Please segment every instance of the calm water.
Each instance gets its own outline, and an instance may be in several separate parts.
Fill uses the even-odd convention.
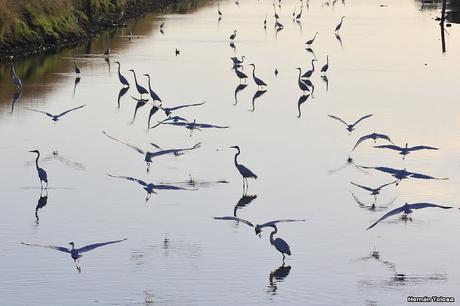
[[[0,117],[1,155],[0,292],[2,305],[133,305],[154,303],[172,305],[234,304],[385,305],[405,304],[407,295],[446,295],[460,299],[459,210],[417,210],[411,223],[393,217],[366,232],[365,228],[384,214],[387,208],[368,209],[359,207],[350,193],[369,206],[374,198],[348,182],[376,186],[392,181],[388,174],[370,170],[366,174],[351,166],[335,171],[344,165],[356,140],[365,133],[378,132],[388,134],[396,144],[439,146],[439,151],[414,152],[404,160],[394,152],[372,148],[372,142],[364,143],[351,155],[356,163],[368,166],[385,166],[449,178],[445,181],[405,179],[399,186],[385,187],[376,204],[395,208],[406,202],[430,202],[458,207],[460,139],[459,70],[460,39],[457,24],[446,30],[447,53],[442,54],[435,10],[420,10],[420,3],[412,1],[382,1],[355,0],[330,6],[311,0],[308,11],[305,6],[301,25],[292,21],[292,13],[299,1],[283,1],[278,13],[285,28],[275,34],[272,1],[240,1],[239,7],[233,2],[220,2],[223,19],[217,22],[217,3],[208,4],[187,15],[148,16],[114,32],[109,68],[102,55],[109,42],[109,32],[85,46],[52,55],[15,62],[25,86],[21,97],[12,105],[14,92],[8,64],[1,67]],[[122,72],[133,83],[129,69],[134,68],[145,86],[146,80],[142,73],[151,73],[153,86],[166,106],[207,101],[204,106],[180,110],[175,114],[200,122],[231,126],[227,129],[195,131],[190,138],[186,129],[169,125],[147,130],[149,104],[135,110],[137,93],[134,86],[117,102],[121,86],[117,78],[116,61],[122,62]],[[213,220],[213,216],[231,215],[242,194],[241,177],[234,167],[232,144],[241,146],[240,160],[260,177],[250,182],[248,194],[258,196],[237,211],[238,216],[259,223],[281,218],[307,218],[305,223],[280,224],[278,236],[289,242],[293,254],[282,268],[281,256],[269,243],[270,228],[259,239],[247,225]],[[308,68],[313,55],[305,50],[304,43],[319,31],[313,47],[320,68],[330,55],[329,86],[315,73],[311,79],[315,86],[314,96],[298,107],[297,67]],[[202,147],[183,156],[156,158],[147,175],[142,155],[103,136],[102,131],[147,150],[152,142],[164,148],[188,147],[202,141]],[[25,247],[20,242],[67,246],[73,240],[78,246],[128,237],[127,241],[92,251],[81,258],[82,274],[78,274],[69,255],[48,249]],[[268,84],[266,93],[252,101],[257,89],[250,77],[247,87],[234,96],[239,82],[231,68],[230,56],[244,56],[256,66],[256,74]],[[137,177],[146,181],[176,183],[183,187],[190,178],[196,181],[195,191],[158,191],[146,205],[144,189],[132,182],[105,176],[109,174]],[[33,148],[42,151],[41,165],[48,173],[50,181],[46,206],[39,210],[39,223],[34,212],[41,194],[34,164]],[[326,114],[335,114],[349,121],[371,112],[376,115],[360,123],[352,134]],[[84,108],[68,114],[56,123],[27,107],[57,113],[84,104]],[[83,75],[76,87],[71,54],[74,50]],[[332,33],[341,16],[346,14],[339,41]],[[236,27],[238,34],[234,50],[227,39]],[[151,126],[164,118],[160,111],[152,117]],[[394,273],[405,273],[405,280],[397,280]],[[159,23],[165,22],[164,35],[159,32]],[[381,258],[369,257],[375,248]],[[267,31],[262,22],[268,14]],[[243,70],[250,75],[250,65]]]

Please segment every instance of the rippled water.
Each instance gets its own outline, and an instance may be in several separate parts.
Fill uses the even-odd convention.
[[[456,296],[460,283],[458,247],[460,226],[458,210],[425,209],[415,212],[412,222],[391,218],[368,231],[364,229],[386,212],[407,202],[429,202],[458,207],[460,111],[457,89],[460,85],[460,42],[457,24],[447,29],[447,52],[443,54],[435,10],[424,9],[415,1],[338,1],[334,6],[313,0],[304,10],[301,25],[292,21],[292,11],[300,5],[298,1],[283,1],[277,10],[285,29],[275,33],[272,2],[240,1],[240,7],[233,2],[220,2],[223,19],[218,23],[216,3],[206,5],[187,15],[146,16],[113,33],[110,67],[102,56],[111,35],[106,33],[85,46],[52,55],[16,61],[16,69],[25,84],[21,97],[12,105],[14,92],[8,64],[1,67],[0,118],[1,217],[0,228],[0,296],[4,305],[126,305],[155,303],[173,305],[221,304],[396,305],[406,303],[406,296],[438,295]],[[227,129],[194,131],[191,137],[185,128],[164,126],[148,130],[149,104],[135,111],[137,94],[134,86],[118,101],[120,87],[116,71],[116,60],[122,62],[122,72],[132,82],[128,69],[135,68],[143,85],[147,83],[142,73],[151,73],[153,86],[166,106],[207,101],[203,106],[180,110],[176,114],[203,123],[231,126]],[[351,156],[359,165],[401,168],[450,180],[405,180],[398,186],[388,186],[377,199],[377,210],[368,209],[374,198],[348,182],[374,186],[391,181],[390,175],[371,170],[365,173],[345,164],[355,141],[370,131],[388,134],[396,144],[439,146],[439,151],[414,152],[404,160],[394,152],[374,149],[371,142],[362,144]],[[257,223],[280,218],[307,218],[305,223],[280,224],[278,236],[289,242],[293,254],[282,267],[281,255],[269,244],[269,229],[259,238],[245,224],[213,220],[213,216],[232,215],[239,200],[251,203],[237,208],[237,215]],[[301,93],[297,85],[297,67],[308,68],[313,55],[305,50],[304,42],[319,32],[313,47],[320,68],[329,54],[328,85],[315,73],[311,79],[315,86],[314,95],[297,107]],[[68,254],[20,245],[21,241],[65,246],[72,240],[79,246],[127,237],[127,241],[92,251],[81,258],[82,274],[78,274]],[[141,154],[104,136],[101,131],[145,149],[152,142],[164,148],[189,147],[201,141],[203,147],[178,157],[156,158],[148,174]],[[243,56],[256,65],[256,74],[268,84],[267,92],[252,101],[257,89],[251,78],[235,99],[235,90],[239,83],[231,67],[230,56]],[[133,182],[109,177],[105,174],[137,177],[146,181],[173,183],[196,191],[157,191],[146,205],[144,190]],[[33,148],[42,151],[41,165],[48,173],[50,182],[45,206],[38,210],[38,222],[34,213],[41,194],[34,164]],[[242,198],[241,178],[234,167],[232,144],[241,146],[240,161],[255,172],[259,179],[249,181],[249,198]],[[335,114],[350,121],[371,112],[374,116],[360,123],[352,134],[326,114]],[[54,123],[49,118],[26,107],[57,113],[83,104],[87,105]],[[72,60],[74,50],[83,75],[76,88]],[[338,40],[332,32],[342,15],[346,15]],[[237,28],[236,51],[229,46],[228,37]],[[151,126],[164,118],[160,111],[152,116]],[[165,22],[164,35],[159,32],[160,22]],[[268,20],[266,32],[262,26],[266,14]],[[364,204],[358,206],[351,192]],[[243,72],[251,74],[250,65]],[[375,249],[380,257],[371,256]]]

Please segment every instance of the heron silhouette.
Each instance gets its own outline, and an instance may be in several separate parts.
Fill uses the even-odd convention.
[[[327,54],[327,59],[326,64],[321,68],[321,72],[324,76],[326,74],[329,68],[329,65],[328,56]]]
[[[314,63],[314,62],[318,60],[315,59],[312,59],[311,63],[312,69],[306,71],[301,77],[303,79],[307,79],[311,77],[315,70]]]
[[[239,78],[240,82],[241,85],[241,82],[243,79],[246,84],[246,79],[248,78],[246,74],[238,70],[238,68],[235,68],[234,70],[236,75]]]
[[[256,67],[255,66],[254,64],[248,64],[253,67],[253,77],[254,81],[258,87],[258,88],[263,87],[268,85],[262,80],[260,78],[256,77],[255,72]]]
[[[122,75],[120,70],[121,66],[120,62],[118,61],[115,62],[118,64],[118,77],[121,84],[122,82],[123,87],[127,87],[128,88],[130,87],[129,83],[126,78]]]
[[[397,185],[404,179],[412,178],[419,179],[423,179],[442,180],[446,180],[449,178],[438,178],[431,176],[423,174],[408,171],[404,168],[405,169],[396,169],[388,167],[375,167],[359,166],[360,168],[377,170],[391,175],[397,179],[396,185]]]
[[[28,152],[34,153],[38,154],[37,155],[35,163],[36,164],[36,168],[41,185],[41,189],[43,190],[43,188],[46,189],[48,188],[48,177],[46,171],[42,168],[40,168],[38,162],[40,157],[40,153],[39,150],[33,150]],[[45,188],[43,187],[43,183],[47,183],[46,184]]]
[[[312,39],[307,41],[305,44],[309,46],[310,46],[314,43],[316,36],[320,33],[316,32]]]
[[[235,101],[234,105],[237,105],[238,102],[237,97],[238,93],[243,90],[249,85],[245,84],[240,84],[235,88],[234,95]]]
[[[298,79],[298,85],[299,87],[302,91],[305,96],[306,92],[310,92],[310,90],[306,83],[301,79],[301,68],[298,67],[295,69],[299,70]]]
[[[261,224],[257,224],[255,225],[251,222],[245,219],[233,216],[225,216],[221,217],[214,217],[215,220],[220,220],[233,221],[240,222],[254,228],[255,232],[255,234],[260,236],[261,233],[263,228],[267,227],[271,227],[279,223],[301,222],[305,222],[305,219],[283,219],[271,221]]]
[[[232,33],[229,38],[231,41],[235,41],[233,40],[235,39],[237,34],[237,30],[235,29],[233,33],[233,35]]]
[[[342,16],[341,19],[340,23],[336,26],[335,31],[336,34],[338,34],[337,32],[341,29],[343,21],[343,20],[345,17],[346,16]]]
[[[79,106],[65,111],[57,115],[51,114],[51,113],[38,110],[26,107],[25,108],[32,111],[41,113],[46,115],[51,118],[51,120],[55,122],[59,121],[61,117],[73,111],[77,110],[87,105],[85,104],[80,106]]]
[[[59,251],[66,253],[69,253],[74,261],[76,267],[79,273],[81,272],[81,268],[79,264],[79,260],[83,255],[81,254],[88,252],[97,248],[111,244],[118,243],[127,240],[127,238],[119,240],[98,243],[92,244],[76,249],[74,242],[70,242],[71,248],[68,248],[60,246],[44,245],[35,244],[31,244],[23,242],[21,244],[28,246],[47,248]]]
[[[394,215],[401,213],[403,213],[402,217],[403,219],[407,219],[409,215],[413,212],[413,210],[426,208],[430,207],[446,209],[454,208],[452,207],[439,205],[435,204],[427,203],[417,203],[411,204],[405,203],[404,205],[398,208],[392,210],[384,215],[370,226],[365,230],[367,230],[372,228],[380,222]]]
[[[393,143],[390,138],[390,137],[384,134],[373,133],[371,134],[365,135],[359,138],[352,150],[353,151],[363,142],[369,139],[370,139],[374,140],[374,144],[375,143],[377,139],[382,139],[390,142]]]
[[[138,84],[136,74],[134,70],[132,69],[128,70],[131,71],[133,73],[135,81],[136,88],[139,94],[140,94],[140,98],[142,99],[142,95],[145,94],[149,94],[149,92],[142,86]]]
[[[43,189],[40,194],[40,197],[35,208],[36,225],[37,224],[39,224],[39,216],[38,211],[47,205],[48,198],[48,194],[47,190],[45,190],[45,194],[43,194]]]
[[[351,133],[355,128],[356,125],[363,120],[368,118],[374,115],[372,114],[368,114],[370,115],[366,115],[358,119],[355,123],[351,124],[349,124],[342,119],[336,116],[332,115],[328,115],[329,117],[339,121],[344,124],[346,125],[346,129]]]
[[[211,124],[201,123],[196,123],[196,119],[192,122],[161,122],[161,124],[167,125],[171,125],[184,127],[190,131],[190,138],[191,136],[193,131],[196,130],[207,129],[211,128],[224,129],[229,128],[229,126],[220,126]]]
[[[246,189],[246,192],[248,187],[248,183],[247,179],[250,178],[257,179],[257,175],[252,172],[252,171],[245,166],[241,164],[239,164],[237,159],[240,153],[240,149],[239,146],[232,146],[229,148],[233,148],[237,150],[237,152],[234,157],[234,162],[235,166],[241,175],[243,179],[243,194]]]
[[[148,84],[150,96],[152,99],[152,101],[157,101],[162,102],[161,98],[152,90],[151,85],[151,79],[149,74],[144,74],[144,76],[147,76],[148,80]]]
[[[277,226],[273,224],[274,225],[269,225],[275,229],[271,232],[270,237],[270,242],[275,248],[278,251],[282,254],[283,258],[282,261],[284,265],[285,262],[285,255],[291,256],[291,251],[289,246],[287,242],[281,238],[274,238],[274,236],[277,232],[278,231]]]
[[[406,155],[410,154],[412,152],[422,150],[438,150],[438,148],[429,146],[421,145],[410,147],[408,147],[408,142],[407,144],[406,142],[404,147],[400,147],[396,145],[382,145],[374,146],[374,148],[378,148],[387,149],[398,151],[400,155],[403,155],[403,159],[404,159]]]
[[[185,108],[199,106],[203,105],[207,102],[206,101],[202,101],[204,102],[188,104],[180,105],[173,107],[161,107],[162,109],[168,117],[175,111],[180,109]]]
[[[17,76],[14,64],[15,63],[11,62],[12,70],[12,79],[13,83],[15,86],[16,91],[18,91],[22,89],[23,85],[21,79]]]

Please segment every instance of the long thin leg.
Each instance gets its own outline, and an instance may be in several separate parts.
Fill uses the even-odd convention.
[[[74,260],[76,268],[77,269],[80,274],[81,272],[81,267],[79,265],[78,260]]]
[[[285,257],[284,253],[282,253],[283,257],[283,266],[285,263]]]

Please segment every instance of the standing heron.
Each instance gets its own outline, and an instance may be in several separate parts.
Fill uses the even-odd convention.
[[[291,256],[291,252],[290,248],[288,244],[284,239],[278,238],[274,239],[274,236],[277,232],[277,226],[273,224],[273,225],[270,226],[274,229],[271,233],[270,236],[270,242],[275,248],[278,251],[282,254],[283,258],[283,265],[285,262],[285,255]]]
[[[342,16],[341,19],[340,23],[336,26],[335,31],[336,35],[337,33],[340,29],[341,29],[343,21],[343,20],[345,17],[346,16]]]
[[[118,77],[121,84],[122,82],[123,87],[127,87],[128,88],[130,87],[129,83],[126,78],[122,75],[120,70],[121,66],[121,65],[119,61],[115,62],[118,64]]]
[[[77,78],[81,77],[80,76],[81,71],[79,67],[76,62],[76,57],[74,52],[73,54],[73,58],[74,68]]]
[[[263,87],[268,85],[264,82],[264,81],[257,77],[256,78],[255,71],[255,65],[253,64],[248,64],[253,67],[253,77],[254,81],[258,87],[258,88]]]
[[[316,32],[314,36],[311,40],[308,40],[305,44],[309,46],[311,46],[313,43],[317,35],[318,34],[320,33]]]
[[[230,35],[229,39],[233,41],[236,37],[237,33],[237,32],[236,28],[233,33],[233,34]]]
[[[449,178],[439,178],[424,174],[407,171],[404,167],[404,169],[396,169],[388,167],[378,167],[358,166],[361,168],[368,169],[372,169],[387,173],[391,175],[397,179],[396,185],[400,185],[398,184],[404,179],[412,178],[417,179],[421,179],[442,180],[446,180]]]
[[[327,72],[329,67],[328,60],[328,54],[327,56],[327,61],[325,65],[321,68],[321,72],[324,76]]]
[[[347,126],[346,128],[350,133],[354,130],[356,125],[363,120],[372,116],[374,115],[372,114],[368,114],[370,115],[366,115],[358,119],[355,123],[351,124],[346,123],[344,120],[336,116],[332,115],[327,115],[331,118],[335,119],[339,121]]]
[[[134,70],[132,69],[128,70],[131,71],[133,73],[135,81],[136,88],[141,97],[140,97],[142,100],[142,95],[145,94],[149,94],[149,92],[142,86],[138,84],[136,74]]]
[[[16,91],[20,91],[21,90],[23,85],[21,80],[17,75],[15,69],[14,63],[13,62],[11,63],[12,69],[12,80],[16,88]]]
[[[144,74],[144,76],[147,76],[148,80],[149,92],[152,99],[152,101],[159,101],[161,103],[162,101],[160,97],[152,90],[151,86],[151,82],[150,75],[148,74]]]
[[[255,174],[249,169],[245,166],[241,164],[239,164],[237,158],[240,153],[240,149],[239,146],[232,146],[229,148],[233,148],[237,150],[238,152],[235,154],[234,159],[235,166],[243,178],[243,191],[247,190],[248,184],[247,178],[252,178],[257,179],[257,175]]]
[[[304,95],[305,93],[310,91],[309,87],[302,81],[301,76],[301,67],[300,69],[299,67],[295,69],[299,70],[298,80],[298,84],[299,88],[303,91]]]
[[[38,154],[37,155],[35,163],[36,163],[36,167],[39,179],[40,179],[41,187],[42,191],[43,189],[43,182],[46,183],[45,189],[49,188],[48,187],[48,179],[46,171],[42,168],[39,167],[38,163],[40,156],[40,152],[37,150],[33,150],[28,152],[34,153]]]
[[[83,257],[82,253],[88,252],[94,249],[107,245],[121,242],[127,240],[127,238],[119,240],[105,242],[101,243],[97,243],[85,246],[75,250],[75,246],[74,242],[70,242],[69,245],[70,244],[72,248],[70,249],[65,247],[48,245],[28,244],[30,243],[21,242],[21,244],[28,246],[40,247],[52,249],[66,253],[69,253],[74,261],[76,267],[79,273],[81,272],[81,268],[79,265],[79,258]]]
[[[306,79],[311,77],[315,70],[314,63],[314,62],[318,60],[314,59],[312,59],[311,64],[312,68],[311,70],[307,70],[302,76],[301,78]]]

